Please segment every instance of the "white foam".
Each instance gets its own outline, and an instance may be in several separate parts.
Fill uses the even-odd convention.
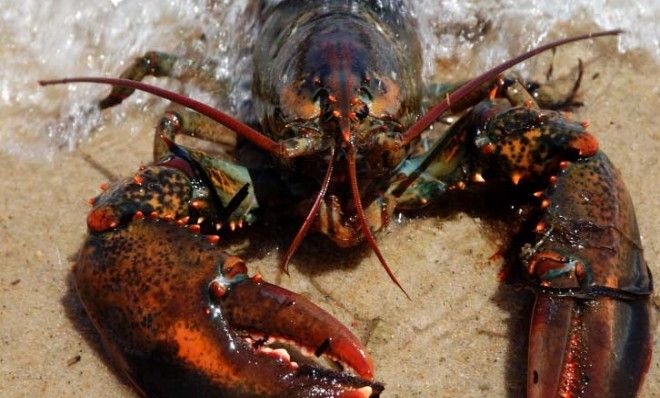
[[[83,75],[117,76],[133,59],[149,50],[183,53],[182,43],[186,37],[207,36],[204,52],[220,65],[215,72],[218,77],[249,76],[250,56],[237,50],[248,46],[252,37],[248,17],[243,17],[249,1],[141,0],[111,0],[95,2],[25,0],[20,2],[6,1],[0,8],[0,36],[4,38],[0,50],[0,116],[2,120],[0,131],[1,151],[26,159],[53,156],[63,147],[72,148],[105,123],[116,123],[131,106],[157,115],[166,105],[146,95],[133,95],[127,105],[103,114],[93,111],[92,104],[107,92],[107,88],[93,85],[72,85],[65,88],[40,88],[36,83],[37,79]],[[549,33],[567,24],[592,30],[623,28],[629,32],[617,38],[620,52],[641,49],[660,59],[659,35],[660,1],[577,0],[570,2],[542,2],[535,0],[503,0],[498,2],[450,0],[413,0],[413,9],[420,21],[420,30],[426,55],[425,78],[435,74],[435,58],[450,58],[465,62],[467,57],[482,69],[547,40]],[[491,23],[486,46],[456,34],[464,26],[469,31],[484,21]],[[220,105],[233,113],[250,94],[244,87],[235,89],[227,102]],[[191,89],[191,94],[204,98],[200,90]],[[179,86],[169,82],[170,88]]]
[[[526,0],[505,0],[494,2],[471,0],[417,0],[415,4],[423,45],[426,53],[425,75],[429,77],[435,73],[434,60],[438,58],[451,58],[459,62],[466,62],[465,56],[477,57],[476,63],[484,67],[491,66],[549,40],[548,35],[568,28],[581,33],[622,28],[627,32],[617,38],[619,52],[641,49],[651,54],[656,60],[660,59],[660,29],[657,23],[660,18],[660,2],[643,0],[574,0],[569,2]],[[462,35],[456,35],[456,31],[462,28],[466,31],[476,30],[487,22],[490,26],[486,36],[480,40],[470,40]],[[487,45],[480,44],[487,37]],[[555,38],[566,37],[558,33]]]

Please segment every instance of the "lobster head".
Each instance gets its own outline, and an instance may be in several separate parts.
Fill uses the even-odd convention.
[[[361,159],[358,165],[360,173],[370,177],[388,175],[405,155],[405,150],[395,142],[404,128],[418,112],[420,94],[419,77],[413,73],[421,63],[421,50],[414,44],[404,52],[393,38],[398,34],[383,16],[370,11],[358,17],[349,6],[326,14],[322,11],[306,15],[283,29],[265,25],[265,32],[273,31],[275,47],[257,43],[254,56],[255,74],[253,89],[257,116],[266,134],[280,141],[306,137],[314,142],[302,155],[310,155],[335,149],[349,157],[352,152]],[[319,19],[327,19],[320,24]],[[299,44],[292,47],[291,42]]]

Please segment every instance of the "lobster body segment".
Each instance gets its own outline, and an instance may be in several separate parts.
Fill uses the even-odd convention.
[[[332,133],[332,126],[326,126],[334,111],[356,114],[350,118],[356,140],[362,145],[368,144],[376,126],[383,126],[387,119],[406,124],[419,113],[422,88],[419,80],[421,68],[421,48],[416,30],[416,24],[407,5],[398,0],[384,6],[372,1],[333,1],[320,3],[288,0],[265,8],[263,12],[263,27],[254,52],[254,75],[253,90],[256,116],[265,133],[280,140],[294,137],[302,133],[312,133],[306,127],[320,128],[325,134]]]

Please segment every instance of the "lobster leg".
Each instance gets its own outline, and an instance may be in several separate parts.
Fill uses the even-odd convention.
[[[507,178],[514,184],[527,184],[531,187],[542,187],[533,194],[540,200],[539,219],[534,230],[536,237],[522,249],[522,258],[529,280],[538,292],[530,331],[528,393],[529,397],[609,397],[634,396],[640,387],[650,359],[651,348],[648,297],[652,289],[650,275],[644,260],[632,203],[619,175],[583,124],[566,120],[561,114],[538,109],[535,103],[508,109],[489,103],[482,103],[473,112],[478,127],[474,139],[481,154],[472,165],[487,178]],[[524,93],[517,98],[529,101]]]
[[[397,210],[414,210],[424,207],[449,190],[459,185],[464,186],[464,180],[470,180],[466,171],[462,166],[470,159],[470,149],[466,144],[469,118],[464,115],[446,131],[442,137],[435,142],[429,150],[421,155],[407,158],[397,167],[394,177],[391,181],[386,193],[389,196],[396,199]]]
[[[210,91],[222,92],[225,88],[225,82],[219,81],[210,71],[216,70],[216,66],[210,60],[202,63],[167,53],[155,51],[150,51],[134,60],[133,64],[121,73],[120,77],[127,79],[139,81],[143,80],[146,76],[163,77],[170,77],[182,80],[193,78],[200,80],[204,86],[208,87]],[[115,86],[107,97],[98,102],[100,109],[105,109],[119,104],[133,93],[135,89]]]
[[[77,289],[86,310],[102,337],[103,343],[117,365],[144,395],[163,397],[205,396],[210,397],[307,397],[311,396],[365,398],[378,396],[383,387],[369,381],[373,374],[371,363],[358,339],[336,320],[303,297],[246,275],[245,265],[235,257],[229,256],[210,243],[171,222],[144,219],[115,230],[91,234],[82,249],[74,272]],[[257,343],[262,337],[249,338],[251,333],[272,338],[283,338],[313,352],[326,342],[326,353],[349,366],[362,378],[293,362],[287,350],[269,348]]]
[[[147,76],[163,77],[172,75],[175,64],[178,58],[173,55],[161,52],[153,51],[149,51],[142,56],[137,58],[132,65],[123,72],[120,76],[127,79],[140,81]],[[100,109],[105,109],[119,104],[133,93],[134,89],[119,87],[113,87],[110,94],[99,102]]]
[[[212,142],[220,145],[231,153],[236,145],[236,137],[235,133],[222,125],[199,113],[178,105],[171,105],[161,118],[155,130],[154,139],[154,149],[153,147],[154,160],[158,160],[170,152],[168,145],[159,137],[163,136],[174,142],[176,136],[181,134]]]
[[[516,85],[521,84],[533,99],[540,109],[567,110],[583,105],[575,99],[581,84],[584,73],[583,62],[579,60],[575,79],[572,82],[570,77],[551,79],[552,66],[548,72],[546,83],[530,80],[521,80],[513,74],[505,73],[497,79],[483,84],[458,103],[452,103],[449,111],[455,114],[462,112],[479,102],[486,97],[498,80],[508,85]],[[450,93],[464,85],[468,81],[463,81],[456,83],[432,83],[426,87],[422,106],[427,109],[445,99]],[[571,84],[569,89],[566,85]]]
[[[225,226],[234,229],[253,222],[258,205],[250,176],[247,169],[230,162],[208,156],[201,152],[186,149],[170,142],[172,149],[177,154],[164,157],[160,162],[143,168],[133,176],[104,189],[102,194],[90,200],[94,207],[88,216],[87,223],[91,231],[102,232],[127,223],[136,218],[151,217],[179,220],[186,225],[198,224],[202,232],[215,233]]]

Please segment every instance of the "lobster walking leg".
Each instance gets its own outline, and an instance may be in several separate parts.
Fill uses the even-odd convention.
[[[155,130],[153,154],[154,154],[154,160],[159,160],[169,152],[168,145],[159,137],[163,136],[172,141],[175,141],[176,136],[180,134],[186,135],[218,144],[232,152],[236,144],[236,134],[222,125],[201,114],[178,105],[171,105],[161,118]]]
[[[142,56],[137,58],[131,66],[123,72],[120,76],[127,79],[140,81],[147,76],[157,76],[155,77],[170,76],[173,72],[174,66],[177,60],[177,56],[161,52],[153,51],[149,51]],[[111,93],[99,102],[100,109],[105,109],[117,105],[132,94],[134,90],[129,88],[113,87]]]
[[[518,84],[519,78],[513,74],[507,73],[497,78],[483,84],[458,102],[451,104],[449,111],[455,113],[461,112],[481,101],[499,80],[507,84],[516,86],[521,85],[539,107],[543,109],[560,110],[568,110],[581,106],[580,102],[576,101],[576,97],[581,84],[584,73],[584,66],[580,59],[577,68],[577,74],[569,90],[566,86],[566,78],[549,80],[552,70],[552,66],[546,77],[548,81],[541,83],[529,79]],[[467,83],[466,81],[455,83],[432,83],[426,87],[423,102],[424,108],[428,108],[438,103],[444,99],[453,91]]]
[[[204,86],[208,86],[210,91],[221,91],[226,88],[224,86],[225,81],[219,81],[210,71],[216,70],[216,65],[211,61],[206,61],[202,63],[183,57],[163,52],[155,51],[148,51],[147,53],[135,59],[134,63],[121,73],[120,77],[131,80],[140,81],[148,76],[161,77],[172,77],[180,80],[184,80],[193,78],[200,81]],[[100,109],[104,109],[112,107],[119,104],[131,95],[135,90],[131,88],[119,87],[113,87],[111,92],[103,99],[98,104]]]
[[[180,80],[184,80],[193,78],[200,82],[203,87],[208,87],[210,91],[222,92],[224,81],[220,81],[208,71],[216,70],[215,65],[204,64],[168,53],[154,51],[150,51],[135,60],[133,64],[121,73],[120,77],[131,80],[140,81],[148,76],[161,77],[170,77]],[[154,150],[154,160],[157,161],[167,154],[169,150],[159,137],[162,134],[174,142],[176,134],[183,134],[225,145],[235,145],[235,134],[207,117],[178,105],[172,105],[161,119],[155,131]],[[99,108],[104,109],[118,105],[135,92],[133,88],[114,86],[109,94],[103,99],[99,101]]]

